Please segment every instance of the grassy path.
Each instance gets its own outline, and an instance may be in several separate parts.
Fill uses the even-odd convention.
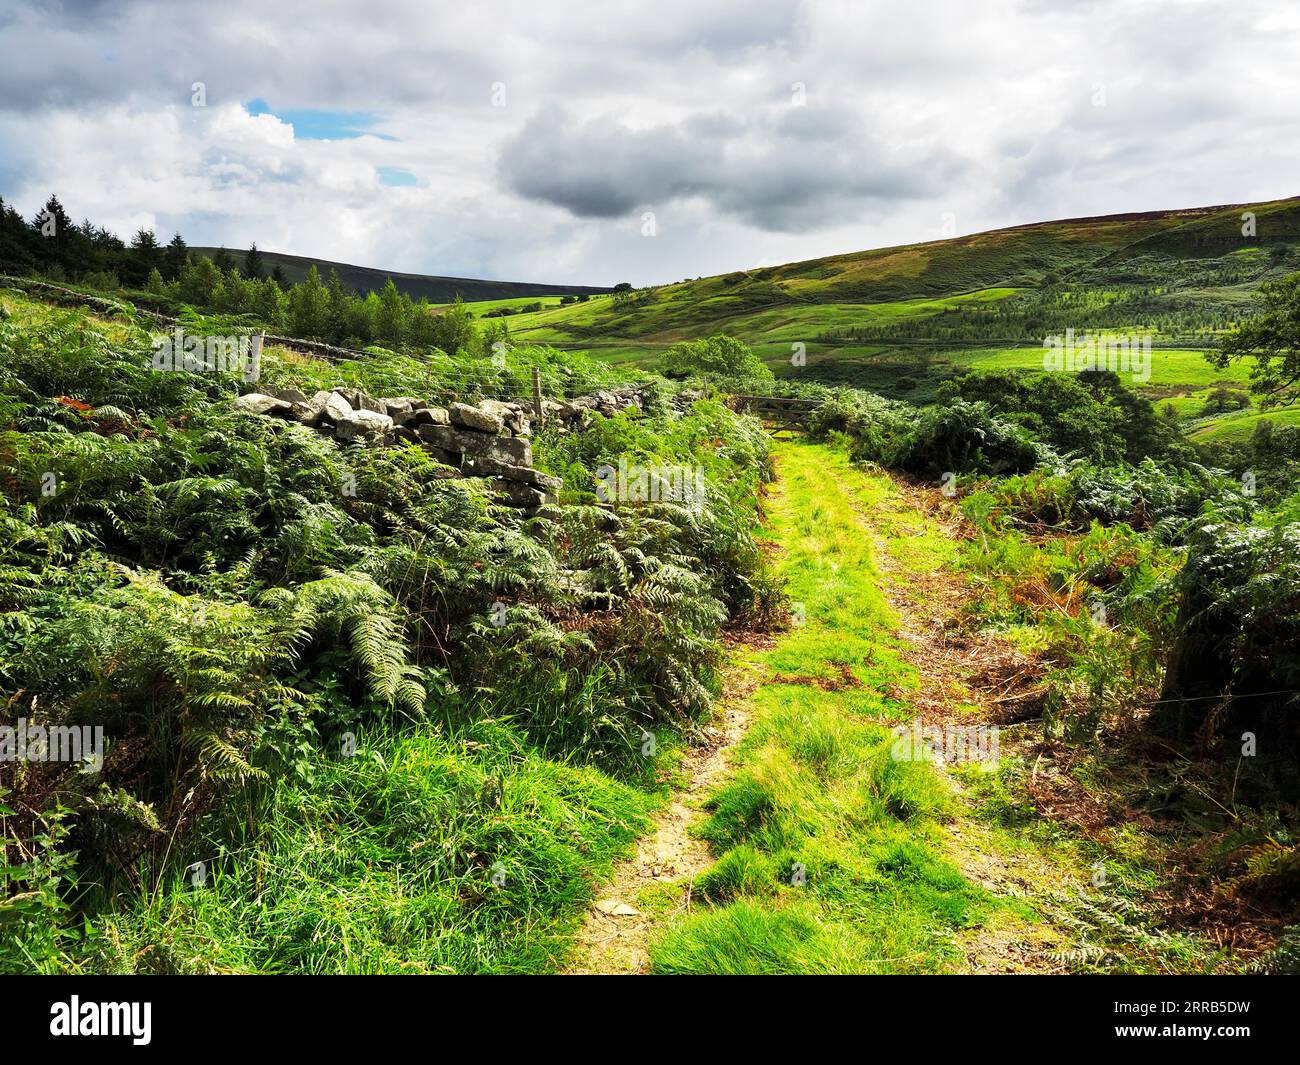
[[[577,935],[573,959],[566,971],[572,974],[638,975],[649,971],[649,941],[656,927],[692,909],[694,880],[714,862],[706,843],[693,832],[701,820],[700,805],[726,774],[729,754],[743,736],[750,719],[748,700],[750,671],[738,666],[729,670],[717,714],[717,725],[708,731],[709,743],[687,751],[675,776],[685,782],[654,820],[652,831],[638,840],[633,858],[618,865],[611,882],[599,896]]]
[[[863,474],[834,449],[793,441],[778,447],[780,479],[768,505],[768,535],[781,549],[778,564],[787,581],[796,624],[765,647],[743,647],[734,654],[728,742],[706,755],[702,778],[686,766],[689,785],[667,816],[669,839],[685,834],[699,842],[680,867],[653,873],[666,822],[619,875],[583,932],[577,971],[682,973],[919,972],[1037,967],[1041,920],[1007,885],[1043,875],[991,828],[970,822],[970,805],[953,776],[931,763],[895,758],[893,725],[911,722],[923,710],[926,722],[979,718],[980,706],[964,701],[949,661],[925,654],[928,627],[958,578],[947,572],[957,550],[949,534],[883,475]],[[988,967],[979,955],[997,956]],[[622,906],[634,913],[604,912]]]

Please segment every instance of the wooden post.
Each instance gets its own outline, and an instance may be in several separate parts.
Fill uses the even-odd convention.
[[[536,419],[539,426],[543,423],[543,403],[541,387],[541,376],[539,367],[535,366],[532,369],[533,395]]]

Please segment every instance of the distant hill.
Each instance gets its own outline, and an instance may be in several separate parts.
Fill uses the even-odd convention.
[[[415,299],[423,297],[434,303],[449,303],[458,295],[466,302],[526,297],[555,296],[570,294],[599,294],[611,292],[611,287],[541,284],[439,276],[391,271],[263,250],[262,255],[268,273],[278,264],[291,282],[301,281],[314,263],[323,278],[328,278],[330,270],[336,270],[344,285],[361,294],[380,290],[390,276],[398,289]],[[219,249],[211,247],[192,247],[190,252],[211,257],[216,255]],[[226,249],[237,263],[242,263],[244,249]]]
[[[866,250],[663,285],[622,299],[606,297],[568,306],[547,306],[509,318],[514,339],[584,348],[610,359],[648,363],[673,342],[723,331],[748,342],[779,372],[792,377],[792,344],[807,348],[806,378],[839,379],[840,364],[873,359],[885,367],[870,384],[924,361],[926,353],[1008,342],[1037,344],[1054,329],[1147,329],[1174,341],[1194,334],[1204,340],[1248,309],[1251,295],[1262,280],[1300,269],[1300,197],[1266,202],[1055,220],[897,247]],[[1254,215],[1254,231],[1242,216]]]

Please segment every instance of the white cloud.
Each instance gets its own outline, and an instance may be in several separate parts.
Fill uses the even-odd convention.
[[[1058,3],[1051,0],[993,0],[976,8],[959,0],[917,4],[668,0],[538,5],[320,4],[310,16],[248,0],[190,9],[153,0],[91,5],[27,1],[0,15],[0,193],[29,215],[54,190],[71,211],[128,235],[139,225],[182,231],[191,242],[247,245],[403,270],[543,281],[658,281],[938,236],[945,211],[962,232],[1051,218],[1267,198],[1300,192],[1300,121],[1294,107],[1300,23],[1264,0]],[[304,108],[374,114],[376,136],[310,141],[274,115],[249,116],[242,104],[264,98],[277,113]],[[417,186],[381,186],[380,166],[414,173]],[[641,237],[639,214],[655,209],[658,235]],[[209,107],[189,107],[195,80],[206,82]],[[505,84],[506,107],[491,106],[494,82]],[[793,84],[804,85],[806,107],[793,107]],[[1105,107],[1092,104],[1097,84],[1105,86]]]

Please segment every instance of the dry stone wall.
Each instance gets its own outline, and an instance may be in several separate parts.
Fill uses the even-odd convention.
[[[403,441],[419,445],[457,476],[483,478],[507,504],[530,510],[555,501],[561,481],[532,467],[532,441],[536,415],[532,404],[486,400],[473,404],[454,402],[445,407],[431,405],[415,397],[373,397],[355,388],[336,388],[309,396],[293,387],[271,393],[251,393],[235,398],[234,408],[258,415],[295,421],[343,443],[359,440],[380,445]],[[644,404],[644,392],[634,386],[601,391],[563,401],[543,400],[543,418],[562,432],[582,430],[595,412],[607,415]]]

